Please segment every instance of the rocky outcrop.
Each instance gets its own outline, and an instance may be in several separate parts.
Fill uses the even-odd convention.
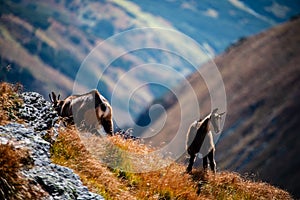
[[[19,117],[25,120],[27,124],[37,131],[40,131],[49,129],[54,126],[55,122],[58,120],[58,116],[56,112],[51,105],[51,103],[47,101],[43,98],[43,96],[38,93],[34,92],[25,92],[21,94],[22,100],[23,98],[24,103],[21,109],[19,109]]]
[[[97,194],[90,192],[87,187],[83,185],[78,175],[75,174],[72,169],[58,165],[52,163],[50,157],[50,143],[43,139],[47,132],[45,131],[53,126],[54,140],[58,133],[56,130],[59,126],[55,123],[58,118],[50,103],[45,100],[42,96],[37,93],[32,92],[22,93],[22,97],[24,100],[24,105],[20,110],[20,117],[24,119],[26,123],[25,125],[16,123],[12,123],[4,126],[0,126],[0,143],[3,144],[12,143],[17,145],[17,148],[27,148],[30,152],[34,164],[32,168],[28,169],[23,169],[22,174],[29,179],[35,184],[40,186],[48,195],[45,199],[80,199],[84,200],[89,199],[103,199],[103,197]]]

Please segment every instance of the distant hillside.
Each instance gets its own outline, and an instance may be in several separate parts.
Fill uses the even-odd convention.
[[[227,90],[228,106],[228,114],[224,134],[218,145],[219,149],[219,156],[218,157],[221,168],[235,170],[242,172],[251,171],[257,174],[258,177],[287,189],[300,197],[300,188],[298,183],[300,176],[297,166],[299,166],[300,160],[299,156],[300,151],[299,144],[300,139],[299,132],[300,116],[299,118],[300,106],[299,102],[300,92],[300,47],[300,19],[287,23],[249,39],[239,46],[231,50],[215,61],[219,67],[222,73]],[[237,146],[232,146],[233,140]]]
[[[113,35],[136,28],[155,27],[177,30],[192,38],[201,45],[213,56],[222,52],[230,44],[242,37],[251,35],[288,19],[299,12],[299,5],[296,1],[266,0],[262,2],[244,1],[172,1],[166,0],[149,2],[145,1],[132,1],[104,0],[100,1],[66,0],[33,1],[27,0],[0,0],[0,80],[22,83],[26,90],[39,92],[46,95],[53,90],[60,92],[64,96],[73,92],[74,82],[79,69],[84,60],[95,47]],[[191,48],[189,44],[177,38],[172,34],[165,35],[140,31],[134,34],[128,34],[114,44],[110,44],[105,47],[104,52],[98,49],[95,55],[84,72],[85,81],[77,81],[79,86],[78,91],[82,92],[97,87],[105,97],[110,100],[116,83],[128,72],[132,69],[143,64],[156,63],[170,66],[185,76],[193,72],[193,68],[181,59],[158,48],[136,50],[121,56],[117,53],[132,46],[152,47],[167,47],[173,52],[179,49],[190,54],[192,58],[197,58],[203,54],[203,49]],[[139,73],[135,71],[121,84],[122,90],[117,92],[119,102],[114,107],[121,117],[126,115],[126,98],[127,92],[136,89],[145,82],[155,81],[154,77],[164,81],[164,86],[173,87],[180,81],[168,73],[161,73],[149,66]],[[154,100],[161,97],[166,92],[166,88],[159,88],[150,84],[135,92],[130,109],[133,120]],[[123,117],[121,126],[126,125],[130,122],[127,117]],[[107,63],[107,59],[112,55],[115,59],[111,63]],[[109,69],[105,70],[105,64],[109,64]]]
[[[223,54],[214,60],[220,71],[226,88],[227,104],[227,115],[222,135],[216,147],[218,170],[231,170],[243,173],[254,173],[256,177],[291,191],[295,196],[300,197],[300,188],[298,183],[300,179],[299,167],[300,159],[299,155],[300,151],[299,145],[300,137],[299,132],[300,114],[300,106],[299,102],[300,94],[300,19],[298,18],[249,38],[240,41],[231,47]],[[178,104],[173,104],[167,111],[168,119],[162,133],[151,139],[170,141],[178,128],[175,122],[180,122],[180,109]],[[199,74],[194,74],[188,79],[197,93],[202,115],[211,111],[210,98],[205,83]],[[203,72],[211,67],[211,62],[199,69]],[[189,95],[182,89],[181,98]],[[184,104],[185,109],[193,109]],[[185,120],[184,124],[193,122]],[[211,79],[216,79],[212,74]]]

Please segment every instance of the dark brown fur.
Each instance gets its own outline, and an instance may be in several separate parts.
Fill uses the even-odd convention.
[[[193,141],[189,147],[188,147],[187,151],[190,156],[189,163],[188,167],[187,167],[186,171],[189,172],[192,170],[192,166],[193,166],[196,155],[199,152],[204,140],[206,135],[209,130],[209,124],[208,124],[210,119],[208,118],[206,118],[202,125],[200,127],[197,131],[197,133]]]
[[[74,123],[75,120],[80,125],[84,124],[85,127],[97,129],[97,126],[102,125],[104,129],[107,134],[112,135],[113,131],[112,108],[108,102],[103,96],[102,98],[100,94],[97,90],[93,90],[88,93],[80,95],[73,95],[68,97],[63,100],[59,100],[60,95],[56,96],[54,92],[52,92],[52,98],[49,93],[49,97],[53,105],[59,116],[66,118],[68,122]]]

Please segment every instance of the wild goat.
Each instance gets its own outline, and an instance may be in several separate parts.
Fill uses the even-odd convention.
[[[215,133],[218,133],[220,130],[218,121],[224,113],[218,114],[217,112],[218,108],[214,109],[212,113],[208,115],[205,119],[201,120],[201,119],[192,123],[189,129],[187,134],[186,145],[186,149],[189,155],[190,155],[189,164],[186,170],[188,173],[191,172],[196,156],[196,154],[200,152],[204,157],[203,158],[203,167],[205,171],[208,167],[208,160],[209,160],[210,167],[211,169],[215,174],[216,170],[216,163],[214,158],[215,148],[214,142],[213,139],[212,130],[210,130],[209,121],[212,125]]]
[[[98,130],[99,125],[102,125],[104,129],[107,134],[112,135],[113,131],[112,108],[107,100],[95,89],[85,94],[79,95],[72,95],[68,97],[63,100],[59,100],[60,95],[56,96],[56,94],[52,91],[52,98],[50,94],[49,95],[50,100],[52,103],[54,108],[57,112],[60,117],[67,118],[70,123],[70,121],[78,125],[91,128]]]

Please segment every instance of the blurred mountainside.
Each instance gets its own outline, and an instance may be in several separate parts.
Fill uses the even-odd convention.
[[[161,97],[169,90],[180,82],[182,78],[192,73],[196,69],[179,55],[173,52],[187,52],[191,59],[200,60],[199,64],[204,63],[209,57],[221,53],[230,44],[242,37],[248,36],[287,20],[292,16],[296,15],[300,9],[297,1],[275,1],[269,0],[261,2],[231,0],[227,1],[175,1],[171,0],[153,1],[105,1],[58,0],[40,1],[18,0],[0,0],[1,5],[0,10],[0,80],[12,82],[21,82],[26,90],[39,92],[46,96],[51,90],[61,93],[63,97],[73,92],[85,92],[92,88],[98,88],[105,97],[111,100],[115,87],[120,89],[114,93],[119,101],[114,106],[124,125],[132,123],[126,115],[128,91],[133,91],[133,97],[129,106],[133,121],[154,100]],[[193,46],[177,34],[162,30],[178,30],[200,45]],[[156,64],[171,66],[181,76],[176,76],[168,71],[157,70]],[[111,40],[105,40],[114,34],[118,34]],[[158,29],[142,29],[145,27],[155,27]],[[83,79],[77,77],[80,69],[80,74]],[[140,29],[131,32],[135,27]],[[131,70],[138,67],[139,70]],[[74,81],[77,87],[74,89]],[[155,84],[143,84],[151,82]]]
[[[300,162],[299,152],[300,138],[299,132],[300,114],[300,106],[299,102],[300,92],[300,19],[296,18],[288,22],[256,35],[240,41],[226,50],[222,55],[216,57],[213,62],[203,65],[200,70],[201,74],[206,74],[215,63],[218,67],[222,76],[226,90],[227,106],[227,114],[224,127],[216,148],[217,167],[221,170],[231,170],[243,173],[253,174],[258,178],[286,189],[299,198],[299,186],[300,174],[298,169]],[[185,124],[190,124],[194,120],[180,119],[180,113],[183,109],[192,111],[190,104],[179,105],[171,96],[164,98],[173,103],[168,105],[167,114],[168,118],[164,127],[159,134],[152,138],[152,140],[164,141],[167,143],[172,140],[178,128],[180,120]],[[197,95],[202,117],[211,111],[211,98],[203,78],[199,73],[194,73],[189,77],[189,81]],[[189,96],[189,91],[181,88],[179,98]],[[211,82],[217,82],[215,74],[210,74]],[[220,86],[216,84],[214,91],[218,92]],[[152,124],[160,122],[162,117]]]

